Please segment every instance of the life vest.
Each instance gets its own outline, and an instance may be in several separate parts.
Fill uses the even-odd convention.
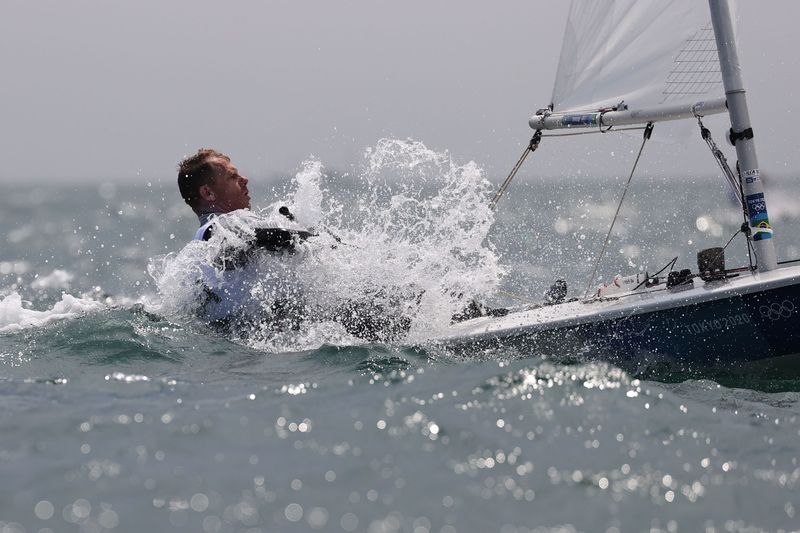
[[[222,261],[222,265],[204,264],[198,265],[201,276],[197,283],[203,286],[197,313],[204,319],[210,322],[221,322],[240,319],[258,321],[267,308],[270,315],[274,314],[277,306],[285,308],[288,313],[294,305],[302,305],[302,300],[295,274],[285,258],[275,261],[269,260],[268,268],[264,268],[264,251],[254,249],[241,253],[242,257],[228,261]],[[194,234],[192,241],[208,241],[219,216],[225,216],[220,213],[211,213],[198,216],[201,224]]]
[[[215,220],[219,213],[210,213],[208,214],[199,215],[201,225],[196,232],[192,240],[207,240],[210,236],[209,230],[213,224]]]

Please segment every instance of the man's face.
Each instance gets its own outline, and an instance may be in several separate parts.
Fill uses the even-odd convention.
[[[247,186],[249,180],[244,176],[240,175],[239,171],[231,162],[221,158],[216,158],[213,160],[217,170],[217,175],[213,183],[208,186],[213,196],[210,202],[216,210],[226,213],[239,209],[249,209],[251,205],[249,192]]]

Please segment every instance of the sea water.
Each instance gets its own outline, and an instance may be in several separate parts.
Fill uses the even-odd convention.
[[[453,355],[435,340],[469,298],[495,307],[539,301],[553,279],[566,278],[572,296],[582,294],[619,198],[624,177],[539,181],[522,175],[494,213],[486,207],[498,180],[473,163],[455,161],[416,142],[387,140],[370,149],[347,173],[308,160],[293,177],[267,184],[251,182],[255,214],[268,217],[284,204],[320,235],[299,253],[293,272],[303,285],[303,298],[319,308],[353,297],[392,298],[415,317],[406,336],[387,343],[370,343],[351,336],[324,312],[296,330],[225,336],[207,329],[185,310],[192,303],[191,285],[180,282],[189,258],[184,248],[198,224],[167,175],[124,184],[16,186],[0,200],[0,407],[0,532],[196,531],[200,532],[345,531],[389,532],[666,531],[791,531],[800,529],[800,382],[731,381],[716,375],[677,383],[642,380],[608,364],[571,359],[568,364],[510,348]],[[644,179],[633,184],[601,268],[598,283],[614,276],[656,271],[678,255],[678,268],[693,268],[697,250],[726,243],[742,222],[720,179]],[[766,183],[780,260],[800,257],[798,186],[787,180]],[[748,264],[741,236],[725,250],[729,267]]]

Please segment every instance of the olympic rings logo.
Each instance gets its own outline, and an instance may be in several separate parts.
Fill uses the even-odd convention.
[[[780,303],[773,303],[768,306],[764,305],[760,306],[759,311],[762,317],[774,321],[790,318],[796,312],[796,307],[794,303],[788,300],[785,300]]]

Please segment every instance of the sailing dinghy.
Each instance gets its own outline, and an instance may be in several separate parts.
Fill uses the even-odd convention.
[[[597,357],[646,375],[648,368],[662,368],[665,362],[679,375],[703,375],[708,369],[777,371],[782,376],[800,376],[800,268],[794,260],[778,264],[762,185],[737,50],[731,3],[720,0],[572,0],[551,103],[528,121],[535,133],[526,152],[492,202],[496,205],[525,156],[536,149],[550,130],[569,130],[561,133],[643,127],[643,148],[656,122],[679,120],[699,121],[703,135],[741,203],[751,265],[735,269],[725,268],[723,247],[698,252],[698,271],[672,271],[674,262],[656,275],[644,274],[623,279],[614,290],[600,289],[569,301],[557,296],[554,304],[518,308],[503,316],[484,316],[452,324],[444,343],[451,347],[514,345],[541,355]],[[703,125],[702,116],[728,112],[738,163],[733,171]]]

